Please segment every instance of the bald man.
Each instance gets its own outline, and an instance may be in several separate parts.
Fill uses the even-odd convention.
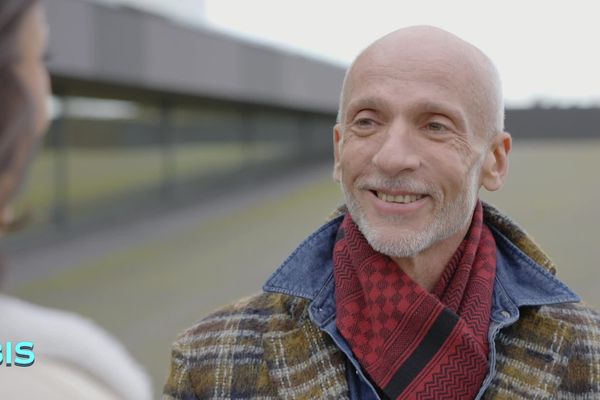
[[[579,303],[581,299],[556,278],[554,264],[513,221],[477,198],[481,187],[492,192],[501,188],[507,175],[511,138],[503,129],[503,103],[500,80],[493,64],[480,50],[447,32],[431,27],[410,27],[393,32],[372,44],[355,59],[344,80],[337,123],[333,130],[335,178],[341,185],[347,203],[323,226],[305,240],[263,286],[264,293],[225,307],[186,331],[174,345],[171,372],[164,391],[164,399],[480,399],[600,399],[600,315]]]

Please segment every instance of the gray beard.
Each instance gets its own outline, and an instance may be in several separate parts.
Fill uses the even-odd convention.
[[[386,236],[382,230],[370,224],[360,204],[344,185],[341,185],[345,198],[347,207],[355,223],[373,249],[388,256],[397,258],[414,257],[438,242],[447,239],[458,232],[470,223],[478,197],[478,185],[477,180],[482,162],[472,167],[469,179],[469,186],[456,200],[444,204],[442,208],[437,210],[431,223],[421,231],[409,231],[393,237]],[[437,195],[434,188],[428,186],[427,190],[415,190],[415,192],[427,192],[435,198]],[[390,179],[378,180],[377,186],[385,188]],[[418,186],[422,188],[422,184],[409,183],[403,185],[403,188]],[[401,226],[401,218],[396,221],[392,219],[389,221]]]

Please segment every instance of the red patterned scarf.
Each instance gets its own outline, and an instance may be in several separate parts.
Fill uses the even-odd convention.
[[[348,213],[340,226],[333,253],[336,305],[336,323],[339,331],[349,344],[360,364],[383,396],[392,399],[471,399],[476,396],[488,370],[488,343],[487,338],[496,265],[496,245],[490,229],[483,223],[482,204],[478,202],[467,235],[453,256],[432,293],[426,291],[413,281],[388,257],[372,249]]]

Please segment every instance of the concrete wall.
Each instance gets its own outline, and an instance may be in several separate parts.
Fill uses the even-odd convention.
[[[52,56],[50,67],[52,75],[58,79],[96,82],[205,98],[265,105],[323,113],[336,112],[344,71],[342,67],[247,42],[200,27],[185,26],[161,17],[130,8],[102,5],[76,0],[45,0],[51,32],[50,52]]]

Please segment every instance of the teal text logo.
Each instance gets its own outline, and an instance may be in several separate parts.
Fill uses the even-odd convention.
[[[4,365],[7,367],[15,366],[22,367],[28,367],[34,364],[35,360],[34,347],[34,342],[24,341],[19,343],[7,342],[3,345],[0,342],[0,366]]]

